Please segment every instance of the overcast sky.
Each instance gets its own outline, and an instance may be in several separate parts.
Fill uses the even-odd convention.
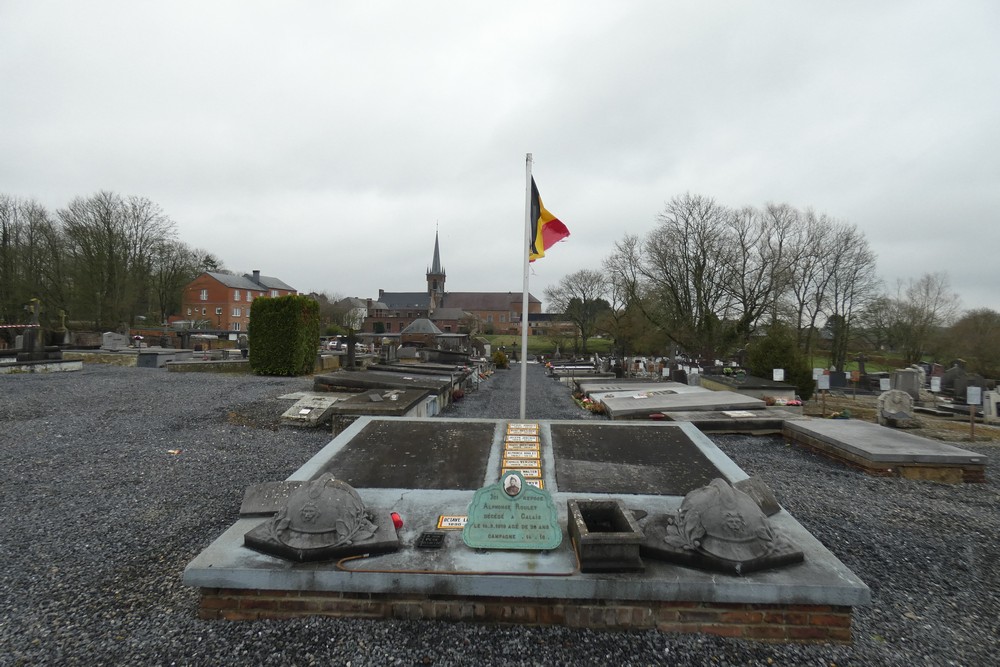
[[[175,221],[180,240],[218,255],[230,270],[277,276],[297,289],[365,298],[386,291],[422,291],[437,227],[449,291],[521,290],[526,152],[534,155],[534,175],[546,207],[570,228],[572,236],[532,265],[532,294],[582,268],[596,268],[624,233],[646,234],[669,198],[692,191],[733,207],[783,201],[858,225],[878,255],[878,272],[888,284],[945,270],[965,308],[1000,306],[1000,3],[991,0],[839,2],[289,2],[0,1],[0,193],[36,199],[52,211],[101,190],[150,198]]]

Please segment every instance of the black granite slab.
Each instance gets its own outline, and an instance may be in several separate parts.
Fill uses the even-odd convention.
[[[708,484],[714,478],[724,476],[680,427],[668,425],[625,427],[618,425],[593,425],[552,424],[551,435],[558,487],[561,492],[582,493],[638,494],[683,496],[695,489]]]
[[[319,471],[330,472],[355,488],[460,489],[479,489],[484,483],[485,471],[496,427],[493,423],[452,423],[435,420],[422,421],[412,420],[400,421],[378,420],[368,424]]]

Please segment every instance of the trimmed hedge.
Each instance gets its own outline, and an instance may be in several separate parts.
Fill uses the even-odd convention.
[[[319,305],[314,299],[300,295],[290,295],[278,297],[261,297],[254,300],[250,317],[248,340],[250,351],[249,360],[252,371],[257,375],[291,376],[313,373],[315,365],[320,328]]]

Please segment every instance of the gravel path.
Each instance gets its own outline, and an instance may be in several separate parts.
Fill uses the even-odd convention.
[[[991,665],[1000,647],[1000,588],[998,584],[1000,508],[997,449],[987,446],[968,447],[991,457],[988,484],[952,486],[867,477],[771,438],[721,437],[715,440],[746,471],[762,475],[788,510],[872,588],[874,605],[855,611],[854,646],[770,645],[705,637],[465,624],[315,618],[277,622],[208,622],[197,619],[197,591],[180,585],[183,567],[235,520],[245,486],[286,477],[328,441],[327,433],[277,426],[278,416],[289,404],[276,396],[310,388],[311,380],[168,373],[164,370],[86,366],[83,372],[0,377],[0,558],[0,665],[451,665],[525,664],[546,665]],[[517,418],[519,369],[499,372],[441,416]],[[593,418],[575,407],[565,389],[533,365],[529,367],[528,419]]]

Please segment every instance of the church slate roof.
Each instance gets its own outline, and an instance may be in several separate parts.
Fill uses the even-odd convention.
[[[430,296],[425,292],[383,292],[380,296],[378,300],[386,305],[388,309],[409,308],[421,308],[425,309],[429,307]]]
[[[445,306],[452,308],[459,308],[469,311],[500,311],[511,310],[512,304],[516,304],[514,309],[519,311],[522,300],[522,293],[502,292],[446,292],[444,300]],[[529,303],[540,303],[540,301],[529,293]]]

